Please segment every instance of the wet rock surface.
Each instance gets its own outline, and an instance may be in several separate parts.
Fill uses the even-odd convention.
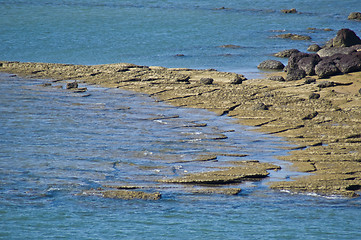
[[[208,109],[220,115],[226,114],[239,120],[241,124],[257,127],[257,131],[284,137],[296,147],[290,149],[290,155],[279,157],[280,159],[294,163],[293,167],[297,170],[314,174],[296,178],[291,181],[270,182],[270,188],[300,192],[312,192],[330,195],[356,196],[360,190],[361,182],[361,96],[359,92],[361,85],[361,72],[352,72],[342,75],[332,76],[330,80],[331,84],[325,88],[319,85],[323,80],[314,75],[315,80],[306,84],[304,79],[283,82],[264,79],[258,79],[246,80],[242,75],[233,73],[219,72],[212,70],[196,70],[180,68],[169,68],[146,66],[140,66],[126,63],[91,66],[60,64],[7,62],[2,61],[0,71],[28,77],[50,79],[55,82],[62,81],[67,82],[75,80],[80,83],[94,84],[145,93],[162,101],[166,101],[176,106]],[[247,162],[225,168],[212,169],[208,172],[184,173],[180,176],[158,179],[165,184],[171,184],[178,183],[192,186],[207,183],[218,189],[214,184],[244,181],[251,178],[262,179],[268,176],[270,167],[257,163]],[[101,196],[120,197],[124,192],[108,192],[100,191]],[[211,78],[215,81],[211,84],[200,84],[200,78]],[[260,103],[264,103],[269,110],[260,110],[253,107]],[[286,77],[286,73],[277,71],[276,75]],[[310,97],[313,92],[315,97]],[[136,188],[135,192],[141,191]]]

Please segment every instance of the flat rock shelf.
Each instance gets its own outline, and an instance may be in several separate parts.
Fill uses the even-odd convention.
[[[361,188],[361,95],[358,91],[361,87],[361,72],[356,72],[333,77],[329,80],[337,84],[331,84],[326,87],[319,87],[319,83],[324,81],[317,78],[315,82],[309,83],[304,79],[288,82],[279,82],[263,79],[257,79],[247,80],[243,75],[212,70],[199,70],[141,66],[123,63],[92,66],[61,64],[9,62],[1,61],[0,66],[0,71],[28,77],[50,79],[54,81],[76,81],[80,83],[95,84],[107,87],[119,88],[148,94],[162,101],[166,101],[176,106],[207,109],[221,115],[227,115],[239,120],[240,124],[258,127],[258,131],[284,137],[297,147],[289,148],[291,154],[279,158],[293,163],[293,167],[298,171],[312,173],[305,176],[299,176],[292,181],[270,182],[270,188],[297,192],[309,192],[327,195],[340,195],[350,197],[358,196],[358,192]],[[182,182],[192,183],[200,181],[207,181],[205,176],[218,177],[209,182],[231,181],[250,176],[242,173],[247,168],[251,169],[257,177],[267,175],[266,171],[270,166],[258,168],[252,167],[236,167],[208,174],[196,174],[173,179],[161,180],[173,183]],[[204,84],[200,79],[209,78],[214,79]],[[109,193],[103,193],[109,196],[119,196],[123,194]],[[310,98],[309,95],[317,93],[320,98]],[[236,174],[229,172],[237,169]],[[150,197],[157,198],[158,194]]]

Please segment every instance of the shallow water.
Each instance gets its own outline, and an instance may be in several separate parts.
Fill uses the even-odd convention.
[[[274,156],[287,153],[280,148],[288,145],[282,139],[254,132],[249,128],[232,123],[232,119],[218,116],[203,110],[178,108],[156,101],[148,96],[125,91],[89,86],[87,93],[75,93],[56,87],[65,85],[59,83],[49,87],[43,87],[44,80],[29,80],[2,73],[0,77],[0,135],[0,218],[0,239],[53,239],[57,238],[98,239],[120,238],[135,239],[184,239],[191,238],[236,239],[354,239],[360,238],[358,215],[361,211],[361,199],[326,198],[318,196],[296,195],[269,190],[265,182],[283,179],[299,174],[287,170],[287,163],[276,160]],[[284,170],[272,173],[267,181],[239,183],[228,187],[242,187],[242,192],[236,196],[197,194],[186,191],[182,185],[157,185],[154,181],[161,178],[176,176],[182,171],[195,172],[225,165],[228,160],[250,160],[255,159],[282,165]],[[82,191],[98,187],[105,184],[149,186],[147,191],[156,190],[162,192],[162,199],[158,201],[104,199],[98,196],[82,195]],[[179,160],[191,160],[200,155],[219,153],[246,154],[246,158],[217,156],[218,162],[201,162],[179,163]],[[228,139],[216,139],[222,133]]]
[[[90,86],[88,93],[74,93],[54,87],[42,87],[44,80],[24,79],[6,74],[0,74],[0,239],[56,239],[60,238],[95,239],[123,238],[130,239],[330,239],[361,239],[359,217],[361,213],[361,199],[328,198],[312,195],[298,195],[270,190],[266,185],[267,181],[286,179],[299,173],[287,171],[287,163],[276,160],[275,156],[287,153],[281,148],[288,145],[282,139],[253,132],[250,128],[234,124],[233,119],[217,116],[204,110],[175,108],[144,95],[123,91]],[[311,43],[321,44],[335,36],[338,29],[350,28],[360,36],[361,27],[359,22],[346,20],[349,12],[358,11],[359,0],[301,1],[259,1],[139,0],[67,0],[57,1],[35,0],[0,0],[0,60],[86,64],[100,64],[126,62],[143,65],[158,65],[168,67],[206,68],[243,73],[247,77],[260,76],[256,67],[261,61],[272,58],[271,53],[294,47],[304,52]],[[155,185],[155,180],[188,172],[208,170],[232,160],[260,160],[281,165],[283,170],[272,173],[266,181],[242,183],[225,187],[242,187],[242,192],[235,196],[192,194],[179,185]],[[105,184],[136,185],[148,186],[147,191],[161,191],[163,199],[156,201],[102,199],[97,196],[79,195],[82,191]],[[294,41],[272,37],[284,32],[311,35],[312,41]],[[205,154],[218,154],[217,162],[183,163]],[[296,8],[301,14],[281,14],[280,9]],[[220,156],[223,152],[249,155],[245,157]],[[241,46],[235,49],[219,48],[226,43]],[[328,27],[335,31],[322,31]],[[229,9],[215,10],[221,6]],[[225,135],[228,139],[218,139]]]

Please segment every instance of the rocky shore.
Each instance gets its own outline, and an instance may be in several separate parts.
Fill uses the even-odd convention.
[[[279,158],[292,162],[294,170],[311,173],[306,176],[297,178],[293,181],[271,182],[270,187],[276,189],[298,192],[312,192],[329,195],[357,196],[357,191],[361,189],[361,94],[359,90],[361,86],[361,71],[333,77],[327,81],[335,83],[324,87],[319,87],[325,80],[316,77],[314,82],[309,83],[304,79],[293,81],[278,82],[266,79],[258,79],[246,80],[242,75],[211,70],[174,69],[159,67],[138,66],[133,64],[114,64],[91,66],[60,64],[8,62],[2,61],[0,65],[0,71],[11,73],[26,77],[51,79],[55,81],[82,82],[146,93],[160,100],[165,101],[177,106],[207,109],[221,115],[228,115],[238,119],[240,124],[255,126],[259,131],[284,137],[293,144],[298,145],[291,149],[290,155]],[[264,177],[268,175],[265,166],[253,168],[248,164],[245,168],[235,167],[210,174],[200,174],[177,179],[159,180],[172,183],[179,182],[195,183],[205,181],[218,183],[222,182],[237,181],[245,177],[253,176]],[[244,172],[246,167],[255,174]],[[218,178],[216,182],[213,177]]]
[[[219,72],[213,69],[203,70],[141,66],[125,63],[87,66],[83,65],[11,62],[0,61],[0,71],[14,74],[24,77],[50,79],[54,82],[63,81],[67,82],[67,88],[72,91],[85,92],[87,88],[78,88],[78,83],[96,84],[106,87],[119,88],[148,94],[159,100],[168,102],[176,106],[207,109],[221,115],[227,115],[238,119],[240,124],[254,126],[259,131],[283,137],[296,146],[290,149],[290,154],[279,158],[293,163],[292,168],[297,171],[310,173],[306,176],[299,177],[291,181],[271,182],[270,188],[295,192],[309,192],[327,195],[357,196],[361,188],[361,73],[357,66],[350,71],[325,76],[312,73],[305,74],[301,77],[290,80],[287,76],[295,69],[304,71],[299,62],[295,61],[296,56],[311,57],[294,51],[289,58],[289,65],[285,68],[287,72],[280,71],[269,74],[269,79],[257,79],[247,80],[243,75],[226,72]],[[269,176],[267,170],[276,170],[278,166],[251,161],[247,162],[242,161],[233,167],[205,173],[189,174],[173,179],[159,179],[160,183],[183,184],[208,184],[208,186],[238,182],[248,179],[260,179]],[[105,197],[124,198],[159,199],[161,194],[149,195],[145,192],[139,196],[139,192],[130,191],[130,196],[121,188],[117,190],[102,189],[95,191]],[[208,188],[199,191],[214,193],[237,194],[241,189],[224,189]],[[351,51],[353,60],[360,55],[357,48]],[[330,63],[336,58],[326,58]]]

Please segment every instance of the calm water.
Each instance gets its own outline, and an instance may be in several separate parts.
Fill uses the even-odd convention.
[[[270,54],[293,47],[305,52],[310,43],[322,44],[336,35],[337,30],[347,27],[353,30],[360,36],[361,27],[359,22],[346,20],[349,13],[360,9],[360,0],[338,0],[320,1],[308,0],[296,1],[283,0],[271,1],[247,0],[154,0],[150,1],[140,0],[63,0],[59,1],[39,0],[0,0],[0,24],[0,59],[8,60],[88,64],[99,64],[123,62],[152,66],[157,65],[168,67],[213,68],[220,70],[239,72],[251,76],[258,72],[256,67],[261,61],[271,58]],[[310,35],[312,41],[296,41],[271,38],[283,32]],[[296,8],[301,14],[282,14],[279,9]],[[226,44],[233,44],[241,47],[236,49],[226,49],[218,47]],[[336,30],[329,32],[320,30],[312,31],[306,29],[310,27],[319,29],[330,28]],[[221,7],[230,8],[223,10],[214,10]],[[185,57],[175,57],[182,53]]]
[[[202,110],[175,108],[146,96],[118,90],[92,87],[84,94],[76,94],[54,87],[41,87],[44,80],[22,79],[6,74],[0,74],[0,239],[141,239],[361,239],[359,217],[361,213],[361,199],[326,198],[317,196],[295,195],[269,190],[265,182],[284,179],[297,174],[286,170],[272,172],[268,180],[239,184],[243,191],[236,196],[190,194],[181,186],[155,185],[154,180],[164,177],[175,176],[185,171],[192,172],[202,171],[235,160],[257,160],[276,163],[286,168],[287,164],[276,160],[275,156],[287,153],[279,148],[287,145],[282,139],[251,132],[248,128],[234,124],[230,118],[217,116]],[[6,60],[93,64],[127,62],[144,65],[158,65],[170,67],[209,68],[244,73],[247,77],[259,74],[256,67],[259,62],[271,58],[270,54],[288,48],[297,48],[303,51],[313,42],[321,44],[334,36],[336,31],[308,31],[308,27],[337,29],[348,27],[360,36],[361,24],[347,20],[348,13],[360,9],[360,1],[237,1],[153,0],[118,1],[72,0],[55,1],[35,0],[0,0],[0,60]],[[114,183],[124,185],[142,185],[163,193],[161,201],[126,201],[79,195],[84,190]],[[282,31],[312,36],[312,41],[293,41],[271,38]],[[218,163],[178,163],[205,154],[218,154]],[[280,14],[279,9],[295,8],[303,14],[290,15]],[[242,158],[221,156],[222,153],[248,154]],[[225,49],[217,47],[225,44],[234,44],[242,47],[235,49]],[[230,8],[223,10],[214,10],[220,7]],[[206,127],[196,127],[205,123]],[[225,135],[227,139],[217,139]]]

